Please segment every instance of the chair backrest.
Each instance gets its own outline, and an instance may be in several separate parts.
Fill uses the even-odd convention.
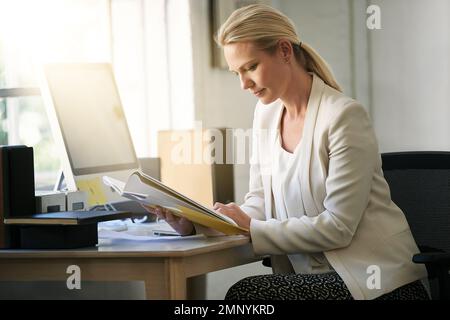
[[[421,247],[426,246],[450,252],[450,152],[399,152],[395,153],[385,153],[381,155],[384,175],[389,185],[392,199],[404,212],[416,242]]]

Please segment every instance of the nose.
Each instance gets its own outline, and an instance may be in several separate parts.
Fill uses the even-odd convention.
[[[246,90],[254,86],[254,82],[250,79],[247,77],[243,75],[240,76],[241,88],[244,90]]]

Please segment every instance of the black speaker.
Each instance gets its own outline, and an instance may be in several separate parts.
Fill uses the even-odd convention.
[[[5,218],[13,217],[28,216],[36,213],[35,196],[34,166],[33,157],[33,148],[21,145],[17,146],[0,146],[0,248],[20,248],[20,233],[18,227],[3,224]]]

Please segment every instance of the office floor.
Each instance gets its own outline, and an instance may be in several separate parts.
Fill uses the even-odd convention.
[[[272,273],[272,269],[267,267],[263,266],[261,261],[245,265],[223,270],[209,273],[207,275],[206,298],[209,300],[221,300],[225,298],[226,293],[231,286],[238,281],[245,277],[256,275],[264,274],[268,274]]]
[[[110,300],[140,300],[145,299],[145,289],[143,281],[117,282],[94,282],[84,281],[80,290],[68,290],[65,282],[55,281],[35,281],[31,282],[0,282],[0,300],[20,300],[24,299],[29,300],[89,300],[93,299]]]

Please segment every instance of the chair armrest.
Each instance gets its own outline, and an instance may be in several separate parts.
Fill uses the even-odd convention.
[[[442,265],[446,266],[450,266],[450,253],[436,252],[428,252],[424,253],[414,254],[412,261],[415,263],[425,264],[429,264],[433,266]]]
[[[412,261],[415,263],[425,264],[428,274],[429,279],[437,278],[439,286],[439,299],[450,300],[450,278],[449,274],[450,262],[450,253],[440,252],[425,252],[427,253],[414,254]]]
[[[272,267],[271,260],[270,256],[268,257],[264,257],[262,261],[263,266],[268,267],[270,267],[268,268]]]
[[[418,264],[425,264],[428,274],[428,279],[438,278],[440,282],[443,281],[447,281],[448,275],[448,271],[450,267],[450,254],[445,252],[422,252],[413,256],[412,261]]]

